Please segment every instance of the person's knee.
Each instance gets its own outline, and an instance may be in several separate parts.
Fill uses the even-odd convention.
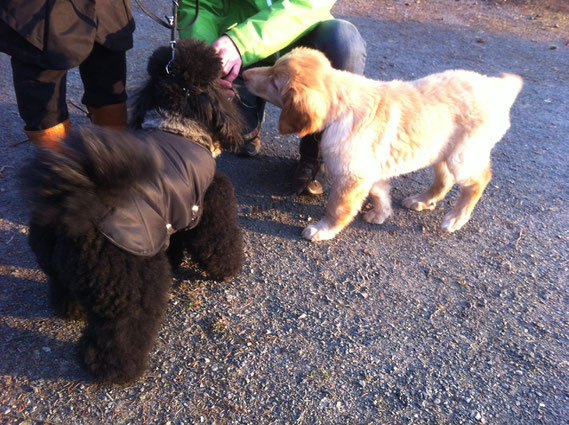
[[[66,103],[66,70],[57,70],[45,69],[30,63],[21,61],[13,57],[11,61],[12,68],[13,84],[20,116],[25,124],[25,130],[34,131],[49,129],[65,121],[69,116]]]
[[[330,43],[330,47],[334,47],[343,50],[352,47],[357,47],[365,49],[365,42],[362,38],[357,28],[351,23],[347,21],[338,19],[334,19],[332,20],[324,21],[319,24],[316,30],[322,33],[324,38]]]
[[[344,20],[334,19],[321,22],[314,30],[310,36],[310,44],[315,48],[322,51],[330,60],[335,68],[362,74],[364,70],[366,57],[366,43],[356,27],[351,23]]]
[[[95,107],[100,107],[122,103],[126,102],[127,98],[126,86],[127,70],[126,51],[113,51],[95,43],[92,51],[88,58],[79,66],[80,76],[82,80],[84,88],[84,94],[82,98],[82,103],[88,106]]]

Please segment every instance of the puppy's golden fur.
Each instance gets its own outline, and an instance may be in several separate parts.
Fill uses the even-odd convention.
[[[389,178],[433,165],[436,177],[431,187],[424,193],[408,197],[403,202],[403,206],[416,210],[433,209],[456,182],[461,186],[460,199],[443,218],[442,228],[449,232],[459,230],[469,219],[473,209],[491,178],[490,151],[510,127],[509,111],[523,85],[521,77],[511,74],[502,74],[498,77],[488,77],[471,71],[453,70],[431,75],[414,81],[376,81],[344,71],[334,70],[323,53],[307,48],[297,48],[277,61],[274,66],[250,69],[243,74],[246,84],[253,93],[282,108],[278,129],[282,134],[295,133],[300,136],[321,131],[320,149],[331,178],[331,190],[325,216],[322,220],[305,228],[302,236],[313,241],[331,239],[352,221],[368,194],[373,202],[373,209],[364,214],[364,221],[381,225],[392,212],[389,191]]]

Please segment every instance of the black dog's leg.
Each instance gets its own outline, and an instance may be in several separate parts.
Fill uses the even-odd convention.
[[[183,232],[177,232],[170,237],[169,246],[166,253],[171,266],[174,270],[178,268],[183,260],[184,248],[184,237]]]
[[[85,312],[81,305],[74,296],[71,291],[61,284],[57,277],[49,276],[49,294],[50,302],[52,307],[60,317],[70,320],[85,320]]]
[[[133,381],[143,374],[147,366],[149,354],[154,344],[167,308],[168,294],[172,279],[171,268],[164,253],[148,258],[133,256],[117,249],[109,249],[108,244],[96,269],[90,276],[92,283],[96,282],[85,300],[88,313],[87,326],[82,340],[83,350],[83,360],[89,371],[101,381],[105,382],[121,384]]]
[[[209,275],[217,280],[228,280],[237,274],[240,270],[244,261],[243,242],[241,230],[239,226],[237,214],[237,202],[232,184],[227,176],[222,173],[217,172],[204,197],[203,215],[198,226],[190,231],[185,232],[187,247],[192,256]]]
[[[47,276],[49,285],[49,297],[51,305],[58,315],[64,318],[72,320],[84,319],[84,311],[76,298],[71,291],[61,280],[57,272],[58,265],[53,263],[57,261],[58,256],[55,252],[67,241],[59,239],[56,232],[52,226],[42,226],[33,221],[30,225],[28,242],[36,257],[38,264]]]

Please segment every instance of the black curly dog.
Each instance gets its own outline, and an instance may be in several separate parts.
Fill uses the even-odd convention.
[[[167,307],[173,268],[180,264],[185,250],[215,280],[228,280],[240,271],[244,258],[242,236],[237,217],[237,203],[232,184],[226,176],[216,171],[213,156],[219,149],[236,150],[242,142],[241,118],[234,105],[222,93],[217,83],[222,71],[221,64],[213,49],[204,43],[189,39],[177,42],[174,62],[169,47],[158,48],[148,62],[149,80],[135,96],[131,125],[143,128],[131,133],[86,126],[63,141],[57,150],[41,150],[23,173],[26,191],[32,203],[29,243],[49,281],[51,303],[57,312],[70,319],[85,318],[86,324],[81,343],[82,360],[87,369],[101,382],[126,383],[140,377],[144,372]],[[144,126],[146,115],[156,115],[152,125]]]

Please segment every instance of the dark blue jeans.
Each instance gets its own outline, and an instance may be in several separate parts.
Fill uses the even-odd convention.
[[[294,43],[293,47],[303,46],[317,49],[325,54],[334,68],[360,74],[364,73],[366,57],[366,43],[355,26],[349,21],[334,19],[321,22],[309,33]],[[239,94],[242,101],[239,105],[247,124],[246,133],[246,141],[251,140],[257,135],[263,120],[265,104],[264,100],[257,97],[247,90],[242,80],[239,76],[235,82],[239,87]],[[301,161],[317,162],[319,158],[319,151],[318,146],[319,134],[311,134],[302,138],[300,144],[300,151]],[[260,66],[256,64],[250,67]]]

